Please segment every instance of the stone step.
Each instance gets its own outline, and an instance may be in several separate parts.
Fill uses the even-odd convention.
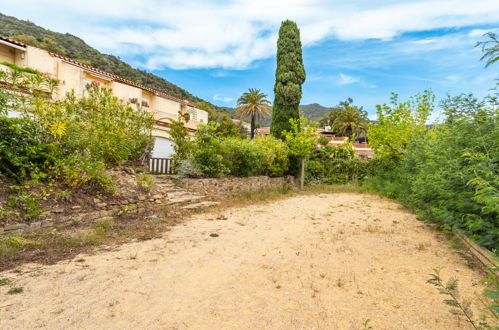
[[[172,198],[168,198],[168,201],[165,203],[170,206],[180,206],[191,203],[194,203],[206,198],[205,196],[178,196],[180,197]]]
[[[200,202],[198,203],[185,205],[180,208],[182,209],[196,209],[213,206],[221,204],[219,202],[205,201],[204,202]]]

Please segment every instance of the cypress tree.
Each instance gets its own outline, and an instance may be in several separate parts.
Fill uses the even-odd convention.
[[[291,131],[291,126],[288,120],[292,118],[299,119],[299,106],[302,94],[302,90],[301,86],[305,80],[306,77],[302,59],[302,51],[299,30],[295,22],[287,20],[281,23],[277,45],[277,60],[276,79],[274,89],[275,98],[273,105],[273,110],[271,126],[271,134],[278,138],[283,138],[282,133],[283,130]]]

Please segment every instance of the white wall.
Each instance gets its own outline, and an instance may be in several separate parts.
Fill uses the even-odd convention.
[[[152,158],[170,158],[172,157],[174,153],[173,144],[172,142],[164,138],[160,137],[155,137],[155,141],[154,146],[152,153]]]

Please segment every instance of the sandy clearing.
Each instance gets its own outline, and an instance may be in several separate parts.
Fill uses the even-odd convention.
[[[465,261],[449,248],[446,243],[411,214],[394,202],[370,195],[342,193],[294,197],[266,204],[232,209],[193,216],[192,220],[176,227],[160,239],[127,244],[114,251],[79,256],[72,260],[49,266],[27,265],[0,274],[13,280],[12,286],[22,286],[25,292],[17,295],[6,295],[7,287],[0,287],[0,328],[109,329],[359,329],[367,318],[375,329],[468,329],[468,325],[450,314],[437,290],[425,282],[433,267],[444,266],[443,277],[458,276],[463,296],[475,299],[483,288],[479,282],[481,274],[467,266]],[[210,237],[210,233],[218,233],[220,237]]]

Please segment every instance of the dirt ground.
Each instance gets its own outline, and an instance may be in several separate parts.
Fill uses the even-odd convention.
[[[433,267],[444,266],[442,278],[458,277],[462,296],[472,299],[473,306],[478,306],[477,297],[483,289],[480,272],[469,267],[464,259],[455,252],[444,239],[395,202],[365,194],[342,193],[298,196],[263,204],[199,214],[165,234],[163,238],[123,245],[119,249],[91,255],[80,255],[73,259],[49,266],[30,264],[0,274],[12,281],[8,286],[0,286],[0,329],[48,328],[62,329],[362,329],[371,326],[375,329],[469,329],[469,325],[450,313],[437,289],[426,282]],[[14,295],[5,294],[10,287],[22,287],[24,292]]]

